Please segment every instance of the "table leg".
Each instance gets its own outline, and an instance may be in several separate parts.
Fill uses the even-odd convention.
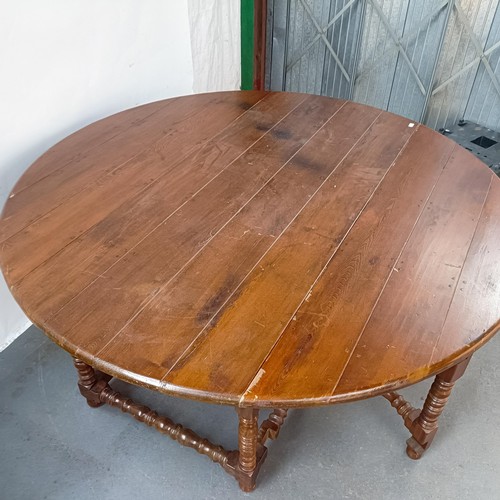
[[[123,412],[129,414],[138,421],[156,429],[161,433],[167,435],[172,439],[184,446],[192,448],[199,453],[207,456],[214,462],[218,463],[228,472],[234,476],[235,467],[231,465],[230,461],[236,462],[237,452],[226,451],[222,446],[211,443],[208,439],[203,438],[190,429],[172,421],[168,417],[160,415],[155,411],[144,405],[140,404],[112,389],[108,382],[112,377],[96,370],[79,359],[74,358],[74,364],[78,372],[79,378],[78,384],[80,391],[91,407],[97,407],[105,404],[118,408]]]
[[[242,490],[246,492],[250,492],[255,488],[257,475],[267,455],[267,448],[265,445],[269,439],[274,440],[278,438],[281,429],[287,416],[287,409],[274,409],[269,415],[259,428],[258,423],[259,410],[251,408],[237,408],[239,419],[239,429],[238,434],[239,444],[239,448],[237,452],[229,457],[227,470],[236,478]]]
[[[410,430],[412,437],[407,440],[407,455],[414,460],[420,459],[432,442],[438,430],[438,420],[444,409],[453,388],[456,382],[464,373],[470,360],[470,357],[437,375],[430,389],[423,406],[422,410],[415,409],[401,396],[394,392],[388,393],[383,395],[399,413],[403,418],[406,427]]]
[[[259,444],[258,437],[259,433],[258,420],[259,410],[251,408],[238,408],[239,422],[238,438],[239,444],[239,450],[237,470],[237,479],[242,490],[246,492],[252,491],[255,487],[256,476],[258,472],[257,468],[258,464],[258,450]]]
[[[288,413],[287,409],[278,408],[273,410],[270,414],[266,420],[264,420],[259,430],[258,440],[263,446],[268,439],[276,440],[278,438],[282,425],[283,425]]]
[[[182,445],[195,449],[199,453],[207,456],[213,461],[220,464],[226,472],[235,477],[243,491],[250,492],[255,488],[256,480],[259,470],[267,455],[266,441],[276,439],[287,416],[287,409],[274,409],[259,429],[258,420],[259,410],[251,408],[237,408],[239,419],[239,425],[238,436],[239,446],[238,450],[228,451],[221,446],[214,444],[190,430],[149,408],[140,404],[112,389],[108,383],[112,377],[99,371],[95,370],[80,359],[74,358],[74,364],[78,373],[78,386],[90,407],[96,407],[107,404],[129,414],[137,420],[157,429],[160,433],[165,434]]]
[[[107,383],[111,378],[110,376],[96,371],[91,367],[78,358],[73,358],[74,364],[78,374],[78,385],[81,395],[86,398],[88,406],[95,408],[102,406],[104,403],[100,399],[100,394],[107,385]]]
[[[436,435],[438,428],[438,420],[443,411],[454,386],[456,382],[464,373],[471,358],[469,358],[456,365],[437,375],[431,387],[421,411],[418,416],[414,421],[411,431],[412,437],[407,440],[407,453],[410,458],[415,459],[419,459],[430,445]]]

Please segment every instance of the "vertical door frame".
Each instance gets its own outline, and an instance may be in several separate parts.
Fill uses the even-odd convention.
[[[258,90],[263,90],[265,85],[266,38],[267,6],[267,0],[240,0],[241,10],[241,90],[248,90],[253,89]]]

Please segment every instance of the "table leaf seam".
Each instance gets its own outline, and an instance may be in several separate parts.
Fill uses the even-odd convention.
[[[252,386],[255,385],[255,380],[266,361],[271,357],[273,352],[280,340],[286,332],[289,325],[312,291],[314,287],[326,270],[330,263],[357,222],[388,174],[402,153],[406,148],[409,142],[421,125],[419,124],[412,132],[377,184],[360,210],[356,217],[327,261],[295,310],[292,314],[274,343],[265,356],[251,380],[240,397],[240,405],[243,403],[245,396]]]
[[[394,272],[392,268],[385,282],[363,327],[358,338],[351,351],[348,359],[344,365],[343,369],[330,395],[333,396],[349,364],[351,359],[365,332],[367,326],[372,317],[375,310],[383,294],[388,283]],[[455,144],[450,153],[447,160],[445,161],[438,177],[427,197],[426,202],[422,205],[422,209],[419,215],[411,229],[405,242],[404,243],[398,256],[396,262],[400,259],[416,227],[422,216],[435,189],[441,178],[443,173],[452,157],[454,152],[458,149],[458,145]]]

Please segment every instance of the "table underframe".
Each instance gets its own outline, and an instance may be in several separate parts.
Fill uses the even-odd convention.
[[[112,377],[93,368],[79,359],[74,358],[74,364],[78,373],[78,388],[87,401],[88,405],[94,408],[107,404],[129,414],[138,420],[168,436],[182,445],[195,449],[199,453],[207,456],[237,480],[241,489],[246,492],[252,491],[255,487],[257,476],[267,454],[266,441],[276,439],[287,416],[288,409],[278,408],[273,410],[259,427],[258,421],[259,409],[250,407],[237,408],[239,422],[238,437],[238,450],[227,450],[164,416],[146,406],[140,404],[114,390],[109,384]],[[470,356],[436,376],[421,410],[414,407],[395,391],[381,395],[388,400],[402,418],[411,435],[407,442],[407,455],[413,459],[419,459],[431,444],[438,430],[438,421],[455,383],[464,373],[470,360]]]

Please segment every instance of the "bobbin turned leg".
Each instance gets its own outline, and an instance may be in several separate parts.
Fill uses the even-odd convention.
[[[112,378],[109,376],[95,371],[93,368],[77,358],[73,358],[74,365],[78,373],[78,385],[81,395],[86,398],[88,406],[95,408],[102,406],[104,404],[100,399],[100,394],[107,385],[107,382]]]
[[[408,456],[413,459],[419,459],[430,445],[436,435],[438,428],[438,420],[443,411],[447,401],[456,382],[464,373],[470,360],[469,357],[452,367],[437,375],[430,389],[422,410],[415,409],[399,394],[395,392],[391,392],[383,395],[397,411],[399,415],[403,418],[405,425],[413,436],[407,440],[407,447],[406,451]]]
[[[267,450],[258,440],[259,433],[258,420],[259,410],[250,408],[238,408],[239,420],[239,427],[238,436],[239,444],[238,463],[236,469],[236,477],[239,483],[240,488],[245,492],[249,492],[254,489],[257,475],[261,465],[265,457]]]
[[[413,422],[411,429],[412,437],[407,440],[407,455],[411,458],[416,460],[420,458],[433,441],[438,429],[438,420],[444,409],[453,388],[456,382],[464,373],[469,362],[470,357],[463,361],[443,372],[437,375],[431,387],[422,409]]]
[[[159,415],[156,411],[138,403],[114,390],[107,382],[113,377],[92,368],[81,360],[74,357],[74,364],[78,373],[78,386],[90,407],[97,407],[103,404],[118,408],[125,413],[168,436],[184,446],[195,449],[198,453],[208,456],[211,460],[222,466],[224,470],[236,479],[243,491],[250,492],[255,488],[256,480],[259,470],[267,455],[266,442],[277,438],[287,415],[287,409],[274,409],[259,429],[258,423],[259,410],[250,408],[237,408],[239,419],[239,429],[238,433],[239,449],[230,451],[201,437],[191,430],[174,422],[167,417]]]

